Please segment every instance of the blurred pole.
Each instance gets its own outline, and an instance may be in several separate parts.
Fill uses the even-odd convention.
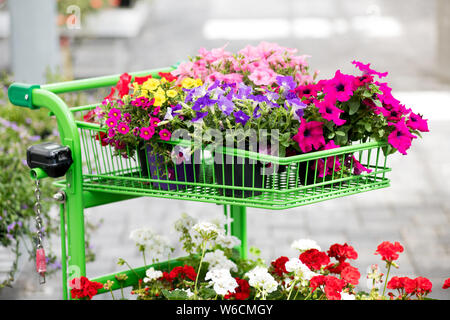
[[[442,74],[446,78],[450,79],[450,0],[438,0],[437,7],[437,25],[438,29],[437,50],[437,61],[438,65],[437,68]]]
[[[8,2],[10,14],[11,56],[13,77],[15,81],[39,84],[45,83],[47,71],[56,72],[60,64],[59,43],[59,39],[57,27],[57,23],[56,0],[13,0]]]

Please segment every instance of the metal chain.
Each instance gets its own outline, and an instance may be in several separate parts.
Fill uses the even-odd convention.
[[[41,199],[40,180],[36,178],[35,183],[36,186],[34,192],[36,200],[36,202],[34,206],[35,216],[36,227],[37,243],[36,242],[37,249],[43,248],[43,234],[44,236],[43,230],[41,212]]]

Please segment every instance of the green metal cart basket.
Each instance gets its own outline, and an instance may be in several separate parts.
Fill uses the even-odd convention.
[[[170,167],[164,166],[153,172],[148,160],[149,153],[139,156],[126,158],[114,156],[112,146],[103,146],[98,138],[104,130],[98,124],[75,120],[75,113],[85,113],[95,108],[98,104],[69,108],[57,94],[114,86],[120,75],[115,75],[44,85],[31,85],[16,83],[10,86],[8,94],[11,102],[16,105],[33,109],[47,108],[57,121],[61,144],[70,148],[73,162],[63,179],[54,181],[65,195],[65,201],[60,205],[63,291],[63,298],[68,300],[68,281],[75,277],[86,276],[84,214],[85,209],[110,203],[144,196],[212,203],[223,205],[224,214],[233,219],[227,232],[242,240],[238,250],[243,258],[247,256],[246,227],[246,207],[279,210],[301,206],[367,191],[388,187],[390,182],[386,175],[390,170],[386,165],[386,157],[382,151],[386,144],[382,142],[366,142],[334,149],[287,157],[280,157],[231,148],[221,148],[219,157],[243,158],[243,164],[238,165],[234,162],[229,166],[209,165],[212,155],[202,150],[200,165],[188,166],[184,164],[173,172],[174,178],[168,179]],[[137,273],[127,272],[128,278],[124,286],[132,286],[138,282],[138,276],[144,277],[147,266],[136,269]],[[159,79],[158,73],[174,71],[173,67],[131,73],[132,77],[150,75]],[[348,172],[344,175],[344,170],[335,170],[337,166],[353,168],[354,160],[360,163],[371,172]],[[113,280],[116,273],[92,279],[104,283],[109,279]],[[32,171],[35,179],[46,178],[45,172],[38,169]],[[320,174],[320,170],[327,167],[327,163],[333,163],[332,174]],[[174,266],[181,262],[176,259],[153,266],[161,269],[169,263]],[[261,169],[272,165],[278,169],[267,174]],[[187,170],[193,171],[193,178],[188,178]],[[113,290],[121,288],[116,284]]]

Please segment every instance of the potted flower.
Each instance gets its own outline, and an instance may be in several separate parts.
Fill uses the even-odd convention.
[[[167,143],[171,138],[173,129],[184,127],[183,117],[178,115],[176,105],[181,93],[181,87],[175,84],[176,77],[168,73],[159,72],[160,79],[153,78],[149,75],[142,77],[135,77],[132,82],[132,77],[126,73],[121,76],[116,86],[112,88],[110,93],[97,108],[85,116],[85,121],[94,118],[98,119],[105,131],[98,134],[103,146],[109,145],[113,147],[115,155],[119,155],[126,158],[136,156],[140,164],[142,176],[158,180],[175,180],[187,182],[196,182],[195,172],[199,173],[199,165],[194,165],[191,159],[192,155],[188,149],[177,150]],[[166,190],[185,187],[181,185],[154,182],[153,186]]]

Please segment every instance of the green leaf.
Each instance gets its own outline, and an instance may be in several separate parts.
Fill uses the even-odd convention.
[[[364,123],[364,126],[367,131],[370,132],[372,131],[372,127],[370,123]]]
[[[349,115],[353,115],[354,114],[358,111],[360,106],[360,102],[359,99],[357,100],[350,100],[349,103]]]
[[[202,287],[199,291],[200,296],[204,298],[205,299],[209,299],[213,298],[218,294],[213,290],[215,289],[210,288]]]
[[[176,289],[172,291],[168,291],[167,289],[163,289],[162,292],[165,297],[169,300],[187,300],[188,298],[188,296],[186,292],[182,290],[178,289]]]
[[[344,137],[346,136],[346,133],[342,131],[336,131],[335,134],[339,136]]]

